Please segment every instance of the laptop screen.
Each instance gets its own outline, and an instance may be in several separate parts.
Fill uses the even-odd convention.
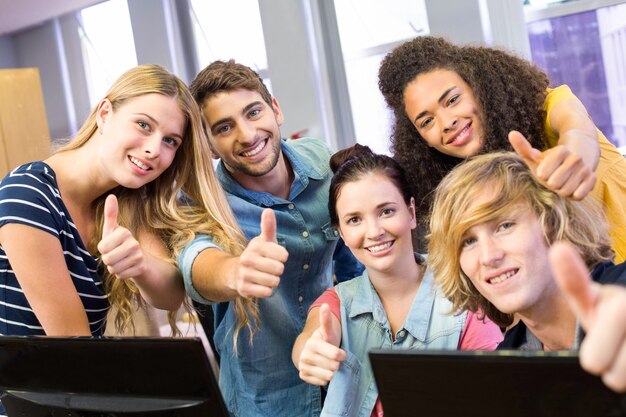
[[[0,389],[3,393],[2,402],[9,416],[26,416],[33,417],[55,415],[71,416],[94,415],[121,416],[129,415],[142,416],[174,415],[181,416],[228,416],[227,412],[208,358],[200,339],[190,338],[73,338],[15,337],[1,336],[0,341]]]
[[[396,417],[416,415],[433,416],[527,417],[626,416],[626,395],[616,393],[607,388],[598,377],[589,374],[580,368],[577,352],[572,352],[476,351],[425,351],[375,350],[369,356],[384,411],[386,417]]]

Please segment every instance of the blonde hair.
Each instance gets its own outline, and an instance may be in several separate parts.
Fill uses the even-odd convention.
[[[164,68],[157,65],[141,65],[131,69],[118,78],[105,95],[115,110],[131,99],[148,94],[158,94],[176,98],[179,107],[187,119],[182,142],[171,165],[156,179],[135,190],[119,186],[107,193],[116,195],[119,203],[118,223],[133,233],[148,231],[157,235],[166,245],[170,255],[168,261],[174,264],[182,248],[193,239],[196,233],[210,234],[217,244],[225,250],[235,254],[241,253],[247,241],[237,224],[210,162],[210,152],[199,109],[184,82]],[[105,275],[103,280],[111,305],[116,307],[115,328],[121,332],[129,327],[134,329],[132,318],[133,308],[132,299],[142,302],[136,287],[130,280],[118,280],[104,268]],[[65,152],[82,147],[98,130],[95,107],[72,141],[56,151]],[[92,241],[88,243],[88,249],[94,254],[97,250],[97,243],[101,240],[105,194],[94,201],[96,224],[96,232]],[[192,201],[188,204],[182,204],[178,198],[185,193]],[[174,324],[172,314],[169,323]]]
[[[463,236],[467,230],[475,225],[493,220],[521,206],[529,207],[540,221],[548,247],[557,240],[568,241],[575,245],[588,266],[592,268],[599,263],[613,258],[607,224],[600,207],[591,197],[579,202],[567,199],[544,187],[537,181],[521,158],[514,153],[506,152],[497,152],[474,157],[460,165],[448,174],[436,189],[430,219],[428,258],[436,279],[446,297],[452,302],[454,311],[468,310],[475,312],[482,310],[486,316],[499,325],[506,327],[512,323],[512,316],[501,312],[478,292],[470,280],[461,269],[459,260]],[[494,195],[491,200],[470,210],[476,196],[485,189],[494,190]]]

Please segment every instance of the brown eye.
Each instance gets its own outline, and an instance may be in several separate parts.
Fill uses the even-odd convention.
[[[453,95],[448,101],[448,105],[452,105],[459,101],[460,97],[460,95]]]
[[[476,238],[472,237],[468,237],[464,239],[463,239],[461,243],[461,247],[464,248],[465,248],[472,245],[473,244],[477,241]]]
[[[426,118],[420,123],[419,127],[421,128],[425,128],[430,124],[433,119],[431,118]]]

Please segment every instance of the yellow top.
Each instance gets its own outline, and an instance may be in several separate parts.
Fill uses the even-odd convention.
[[[610,233],[613,240],[612,246],[616,254],[615,262],[620,263],[626,261],[626,158],[620,154],[616,147],[609,141],[602,132],[598,130],[600,153],[600,159],[595,173],[597,180],[596,184],[591,194],[601,202],[604,208],[610,228]],[[558,142],[558,135],[550,125],[550,113],[555,104],[561,100],[575,97],[568,85],[562,85],[553,89],[548,89],[544,107],[547,113],[544,128],[547,136],[548,146],[553,148]]]

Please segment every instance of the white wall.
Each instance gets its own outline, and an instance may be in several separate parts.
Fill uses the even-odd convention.
[[[531,55],[522,2],[517,0],[425,0],[431,34],[445,37],[454,43],[475,43],[503,47],[523,57],[530,59]]]
[[[347,91],[345,77],[332,77],[343,70],[343,63],[338,63],[337,50],[328,56],[328,41],[337,41],[332,25],[325,27],[329,16],[317,15],[321,5],[315,0],[259,0],[259,4],[267,50],[269,71],[273,91],[280,103],[286,118],[282,131],[285,136],[307,128],[307,135],[323,138],[334,148],[346,146],[354,141],[351,115],[342,99]],[[0,67],[38,67],[41,75],[48,119],[52,136],[58,138],[72,135],[90,111],[75,16],[68,14],[39,26],[8,36],[0,37]],[[198,70],[191,43],[191,26],[186,18],[187,0],[128,0],[139,63],[160,63],[189,83]],[[426,0],[431,30],[455,40],[472,41],[500,45],[523,52],[527,40],[520,0]],[[237,16],[226,16],[233,20]]]
[[[16,34],[13,39],[16,53],[17,67],[35,67],[39,68],[49,129],[52,138],[63,138],[72,135],[72,117],[68,115],[73,109],[73,102],[72,97],[67,95],[68,91],[66,64],[63,46],[60,40],[61,35],[60,26],[58,20],[54,19],[34,28]]]
[[[317,68],[313,60],[311,46],[306,27],[307,16],[304,2],[291,0],[260,0],[259,5],[266,47],[267,58],[273,93],[278,100],[285,117],[285,124],[280,128],[283,135],[288,136],[303,129],[308,129],[307,136],[323,138],[324,134],[324,126],[321,111],[320,97],[317,93]]]

